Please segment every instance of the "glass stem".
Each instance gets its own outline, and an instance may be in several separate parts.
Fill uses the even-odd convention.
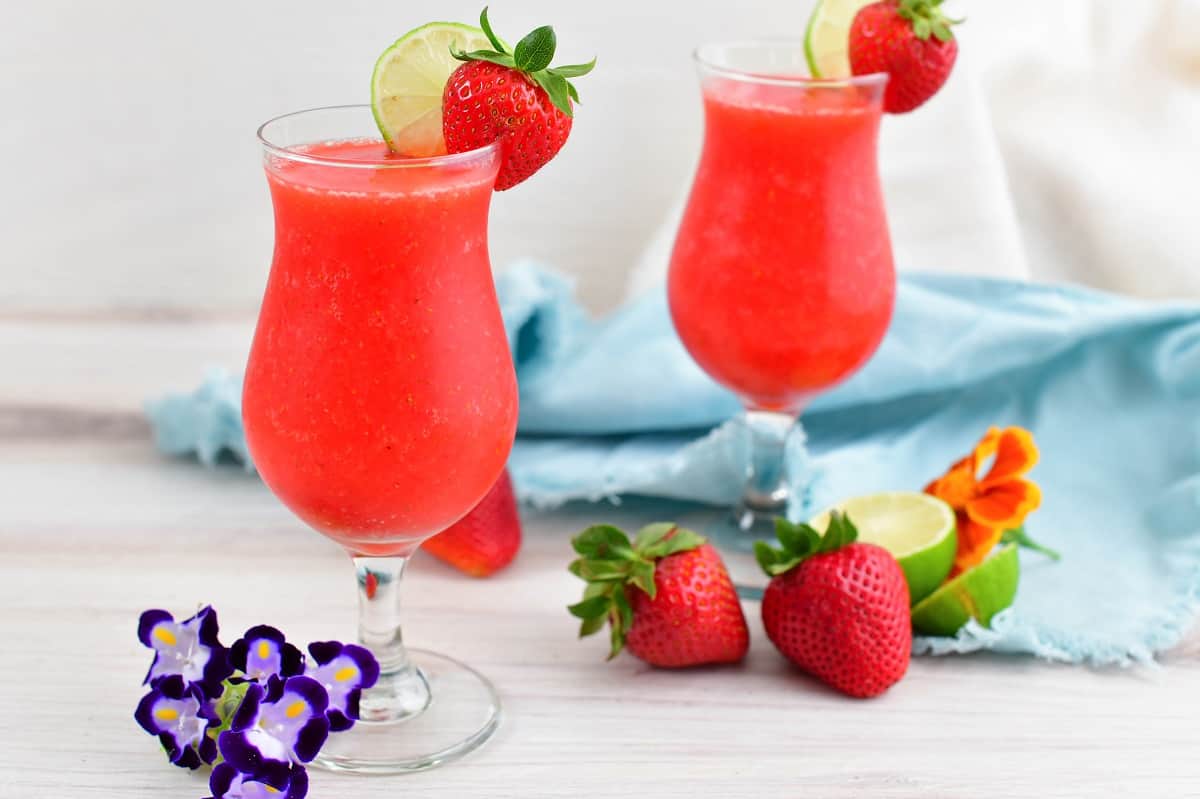
[[[431,700],[430,689],[425,677],[411,662],[403,642],[400,619],[400,592],[402,580],[409,556],[397,557],[354,557],[358,588],[359,614],[359,642],[373,653],[380,664],[381,673],[377,685],[363,693],[360,704],[361,721],[392,722],[418,714],[428,706]]]
[[[788,490],[785,455],[789,435],[795,424],[796,417],[789,413],[747,409],[744,419],[749,450],[746,469],[746,484],[738,512],[738,522],[743,531],[783,513],[787,502]]]

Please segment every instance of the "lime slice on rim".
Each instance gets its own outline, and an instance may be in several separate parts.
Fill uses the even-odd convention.
[[[469,25],[447,22],[433,22],[410,31],[395,42],[377,59],[372,76],[371,93],[372,110],[381,134],[393,151],[407,156],[422,157],[444,154],[446,150],[442,130],[442,100],[447,79],[462,64],[450,54],[450,46],[467,51],[493,48],[483,31]]]
[[[956,521],[953,509],[942,500],[924,493],[908,492],[887,492],[849,499],[815,517],[808,524],[823,534],[828,525],[831,511],[838,510],[847,514],[858,530],[860,541],[879,545],[896,557],[908,583],[911,604],[919,602],[938,588],[951,571],[957,547]]]
[[[987,627],[996,613],[1012,605],[1017,591],[1020,570],[1017,545],[1012,544],[995,551],[988,559],[950,580],[912,608],[912,623],[915,631],[929,635],[952,636],[972,618]]]
[[[836,79],[849,78],[852,74],[848,54],[849,35],[852,23],[859,10],[870,4],[874,0],[818,0],[807,25],[805,37],[805,55],[813,78]]]

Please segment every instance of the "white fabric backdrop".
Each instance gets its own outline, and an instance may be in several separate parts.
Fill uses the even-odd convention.
[[[1030,263],[1038,278],[1072,280],[1151,297],[1200,296],[1200,0],[1009,0],[1003,3],[973,3],[965,44],[977,53],[983,86],[1001,148]]]
[[[479,0],[418,0],[386,4],[371,0],[182,4],[135,0],[109,4],[45,0],[7,0],[0,42],[0,310],[154,308],[254,309],[261,292],[270,251],[270,211],[252,131],[267,116],[302,107],[362,100],[373,57],[395,36],[427,18],[474,18]],[[903,267],[1069,279],[1143,295],[1200,297],[1200,0],[1009,0],[1004,3],[954,0],[954,11],[971,18],[961,30],[963,61],[944,94],[912,117],[888,120],[881,156],[898,258]],[[531,183],[496,198],[491,233],[497,266],[530,254],[575,272],[592,307],[609,307],[625,293],[632,266],[685,190],[699,146],[701,119],[688,53],[698,41],[801,32],[809,0],[607,0],[602,7],[554,0],[496,0],[492,16],[511,37],[545,21],[556,24],[568,60],[600,53],[600,68],[580,82],[585,104],[570,143],[559,160]],[[639,276],[652,280],[669,235],[660,233]]]

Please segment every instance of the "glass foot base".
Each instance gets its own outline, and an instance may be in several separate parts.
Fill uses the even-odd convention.
[[[746,599],[760,599],[769,580],[755,559],[754,544],[759,540],[775,544],[774,522],[775,516],[783,514],[783,509],[771,512],[753,511],[744,507],[740,507],[731,514],[728,509],[708,508],[697,508],[681,514],[676,520],[679,524],[700,533],[710,540],[720,553],[740,596]]]
[[[497,730],[501,717],[500,700],[495,688],[478,672],[447,656],[412,648],[408,653],[413,664],[423,675],[428,683],[432,699],[421,711],[397,721],[360,721],[350,730],[331,735],[312,766],[336,772],[377,775],[423,771],[458,759],[482,746]]]

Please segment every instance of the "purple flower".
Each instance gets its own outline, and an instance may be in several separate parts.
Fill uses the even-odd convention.
[[[245,674],[247,679],[264,684],[272,677],[286,678],[304,673],[303,655],[298,648],[286,642],[284,635],[278,629],[265,625],[260,625],[251,628],[233,644],[229,651],[231,665]]]
[[[141,615],[138,628],[138,636],[142,643],[155,651],[155,656],[144,682],[153,685],[166,677],[179,676],[189,685],[201,685],[209,697],[219,696],[221,682],[232,673],[226,649],[219,643],[217,613],[208,605],[192,617],[182,622],[175,622],[171,614],[163,610],[148,610]]]
[[[312,659],[307,665],[306,674],[324,686],[329,698],[328,716],[331,731],[337,732],[349,729],[359,717],[359,706],[362,690],[372,687],[377,682],[380,672],[379,664],[371,653],[361,646],[331,641],[311,643],[308,648]]]
[[[216,741],[208,734],[208,730],[219,725],[219,719],[200,686],[186,683],[181,675],[169,675],[158,680],[150,692],[140,702],[135,712],[135,718],[141,727],[151,734],[158,736],[171,762],[181,767],[196,769],[203,763],[211,763],[216,759],[217,751]]]
[[[242,773],[273,786],[284,784],[294,762],[308,763],[316,756],[329,734],[329,722],[325,715],[329,700],[326,692],[319,682],[307,676],[295,676],[287,679],[271,678],[265,687],[257,683],[249,683],[242,703],[232,718],[230,729],[219,735],[220,752],[228,763]]]
[[[244,774],[228,763],[221,763],[215,767],[210,778],[211,799],[304,799],[308,790],[308,777],[303,767],[293,766],[284,782],[273,785]]]

